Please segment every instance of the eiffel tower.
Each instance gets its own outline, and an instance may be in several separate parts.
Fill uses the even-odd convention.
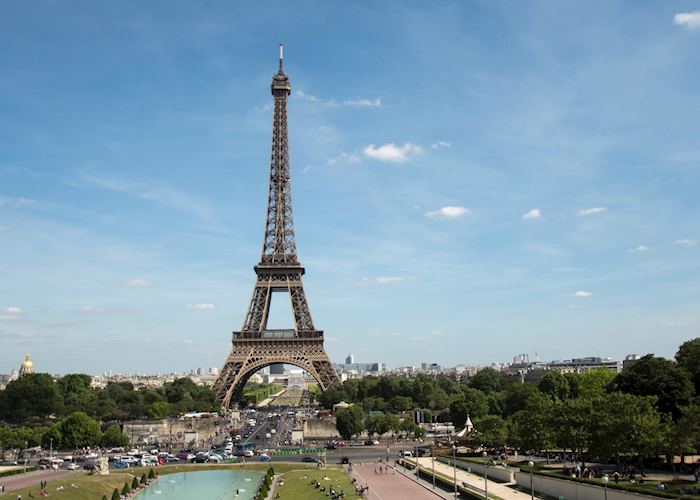
[[[232,349],[223,366],[213,388],[219,403],[225,408],[239,401],[244,385],[251,375],[262,368],[272,364],[283,363],[297,366],[309,372],[324,390],[340,381],[323,347],[323,331],[315,329],[301,279],[306,270],[298,261],[293,225],[287,123],[287,99],[291,91],[290,81],[283,69],[283,48],[280,44],[279,70],[272,78],[271,90],[274,100],[274,114],[268,204],[261,261],[254,268],[257,277],[250,303],[241,331],[233,332]],[[289,292],[296,328],[286,330],[268,329],[267,324],[273,292]]]

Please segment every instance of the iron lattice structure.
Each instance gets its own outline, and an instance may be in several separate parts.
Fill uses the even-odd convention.
[[[282,363],[294,365],[308,371],[324,389],[340,381],[323,347],[323,332],[315,328],[304,290],[302,279],[306,269],[298,262],[292,214],[291,189],[287,123],[287,99],[291,91],[290,80],[283,70],[281,45],[279,70],[273,77],[271,89],[274,100],[274,111],[268,205],[261,261],[254,269],[257,276],[250,303],[241,331],[233,332],[232,348],[214,385],[215,394],[222,407],[227,408],[234,402],[239,401],[244,386],[249,377],[260,369],[271,364]],[[288,292],[291,302],[295,325],[293,330],[273,330],[267,328],[268,319],[273,292]]]

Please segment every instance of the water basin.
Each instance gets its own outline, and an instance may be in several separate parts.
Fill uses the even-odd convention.
[[[236,500],[252,500],[265,474],[257,472],[240,470],[209,470],[207,471],[192,471],[163,475],[143,491],[136,496],[137,500],[190,500],[194,499],[209,500],[229,499]],[[238,496],[235,495],[238,489]]]

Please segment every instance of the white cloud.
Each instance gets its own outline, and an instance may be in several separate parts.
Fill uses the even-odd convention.
[[[578,291],[576,292],[575,292],[574,296],[578,298],[587,298],[592,296],[593,294],[592,292],[588,291]]]
[[[628,249],[627,252],[630,253],[645,252],[649,250],[649,247],[642,245],[636,246],[638,247]]]
[[[465,216],[470,214],[471,210],[468,208],[460,206],[447,206],[441,208],[437,210],[426,212],[424,216],[431,218],[457,218]]]
[[[152,286],[150,282],[144,279],[140,278],[135,278],[137,279],[131,279],[127,281],[127,285],[131,287],[139,287],[143,288]]]
[[[431,335],[436,336],[441,336],[445,335],[445,332],[439,331],[433,331],[432,330]]]
[[[378,97],[372,100],[366,98],[362,98],[355,100],[347,100],[343,101],[342,106],[359,107],[381,107],[381,97]]]
[[[689,247],[693,247],[697,245],[698,241],[699,240],[691,239],[681,239],[675,241],[674,244],[680,246]]]
[[[195,310],[210,311],[215,310],[216,306],[213,304],[205,303],[202,303],[198,304],[188,304],[187,307],[188,310]]]
[[[379,276],[374,279],[374,281],[378,284],[385,284],[398,283],[404,281],[404,278],[396,276]]]
[[[607,211],[607,207],[595,207],[591,208],[585,209],[579,211],[577,214],[579,216],[586,216],[595,215],[603,213]]]
[[[674,16],[674,24],[685,26],[689,29],[700,29],[700,11],[692,11],[694,12],[679,13]]]
[[[0,196],[0,206],[7,206],[13,208],[20,208],[30,204],[35,203],[35,200],[22,197],[14,198],[10,197]]]
[[[365,156],[381,161],[397,163],[402,163],[422,153],[423,149],[421,146],[410,143],[406,143],[401,146],[396,146],[393,142],[376,147],[372,143],[364,149],[363,152]]]
[[[542,217],[541,211],[536,208],[531,210],[522,216],[522,220],[538,219]]]
[[[431,147],[432,149],[449,148],[451,147],[451,143],[444,141],[440,140],[432,144]]]
[[[100,307],[92,306],[84,306],[80,308],[80,312],[85,313],[97,313],[104,312],[104,309]]]
[[[355,154],[342,152],[341,154],[335,157],[328,159],[327,162],[328,165],[345,164],[356,164],[361,161],[360,157]]]
[[[377,97],[373,99],[367,98],[349,99],[338,102],[332,99],[328,100],[320,98],[311,94],[306,93],[301,90],[297,90],[294,95],[299,98],[317,104],[334,108],[349,107],[372,107],[377,108],[381,107],[382,101],[382,97]]]
[[[14,315],[18,315],[23,313],[23,312],[22,308],[12,306],[10,307],[5,308],[4,312],[8,314]]]

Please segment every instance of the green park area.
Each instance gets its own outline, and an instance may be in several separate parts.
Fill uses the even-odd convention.
[[[357,499],[362,497],[355,494],[355,489],[349,478],[342,468],[336,467],[330,467],[325,470],[297,470],[288,472],[281,477],[276,490],[279,495],[278,499],[307,499],[312,500],[316,498],[327,498],[331,487],[338,493],[343,492],[346,499]],[[277,464],[275,464],[276,471],[279,472]],[[316,483],[320,483],[320,487],[315,487]]]

